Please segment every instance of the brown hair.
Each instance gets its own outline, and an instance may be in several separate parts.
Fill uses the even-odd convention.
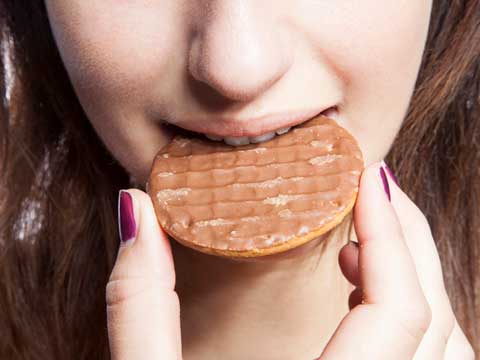
[[[0,89],[3,100],[0,106],[0,325],[0,358],[17,359],[55,358],[64,359],[108,359],[104,288],[111,270],[118,244],[116,205],[118,189],[129,187],[129,176],[109,153],[93,130],[76,97],[54,42],[43,1],[25,0],[2,0],[0,4],[0,40],[1,44]],[[476,320],[480,320],[480,260],[479,243],[480,221],[479,192],[480,146],[479,99],[480,73],[480,0],[435,0],[427,45],[420,73],[407,117],[387,158],[403,188],[427,215],[440,253],[448,292],[459,322],[477,351],[480,345]],[[12,65],[12,88],[6,82],[8,60]],[[10,60],[5,57],[7,47],[11,47]]]

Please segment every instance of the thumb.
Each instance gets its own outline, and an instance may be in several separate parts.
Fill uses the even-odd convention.
[[[363,301],[352,309],[342,320],[322,354],[321,359],[412,359],[431,321],[431,311],[421,288],[413,259],[405,240],[402,228],[394,208],[390,202],[390,192],[388,180],[380,163],[376,163],[365,169],[361,176],[359,194],[354,210],[354,223],[359,243],[358,256],[358,269]],[[353,296],[358,297],[358,293],[353,292]]]
[[[121,243],[115,264],[106,288],[107,320],[111,356],[113,360],[124,360],[146,358],[181,359],[180,309],[178,296],[174,290],[175,282],[175,275],[170,245],[167,237],[158,224],[150,198],[145,192],[135,189],[131,189],[127,191],[121,190],[119,194],[118,215]]]

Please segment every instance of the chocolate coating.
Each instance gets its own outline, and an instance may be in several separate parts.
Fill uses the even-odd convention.
[[[328,223],[338,224],[350,210],[357,195],[360,174],[364,167],[361,151],[354,138],[334,121],[323,116],[319,116],[267,142],[236,147],[205,139],[177,136],[167,145],[159,151],[153,163],[147,189],[152,199],[160,225],[170,235],[183,244],[204,252],[227,256],[247,256],[241,253],[262,255],[262,250],[285,244],[313,232],[330,229]],[[283,246],[285,250],[295,246]]]

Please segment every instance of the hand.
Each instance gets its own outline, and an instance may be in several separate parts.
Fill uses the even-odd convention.
[[[425,218],[403,192],[390,181],[393,207],[388,201],[379,181],[377,165],[367,169],[362,176],[359,197],[354,213],[355,224],[360,244],[360,250],[350,243],[340,253],[340,264],[347,279],[359,288],[351,293],[350,302],[352,310],[343,320],[322,354],[321,359],[412,359],[415,353],[415,359],[475,359],[471,347],[456,322],[445,292],[438,255]],[[144,192],[130,188],[136,222],[135,239],[122,242],[107,288],[107,308],[110,349],[113,360],[145,358],[172,359],[182,359],[178,295],[174,291],[175,275],[170,247],[167,237],[158,225],[150,199]],[[362,293],[365,303],[360,304]]]
[[[343,274],[357,288],[351,292],[349,300],[350,311],[341,322],[319,359],[390,359],[474,360],[474,354],[471,346],[457,323],[445,289],[440,262],[427,220],[421,212],[401,190],[385,170],[384,175],[391,194],[391,203],[388,198],[380,174],[381,164],[374,164],[366,169],[362,174],[358,199],[354,211],[354,221],[359,247],[350,241],[339,253],[339,261]]]
[[[122,231],[123,237],[112,273],[106,291],[108,329],[111,357],[114,360],[153,359],[171,360],[182,358],[179,308],[179,298],[174,290],[175,276],[172,255],[168,238],[159,226],[149,196],[140,190],[130,189],[123,195],[122,214],[124,219],[134,215],[135,223],[125,221]],[[133,209],[129,206],[129,193],[132,197]]]

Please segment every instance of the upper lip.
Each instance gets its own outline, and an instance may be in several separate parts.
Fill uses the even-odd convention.
[[[294,126],[302,123],[320,114],[332,106],[298,111],[292,111],[281,113],[268,114],[263,116],[247,119],[240,119],[220,117],[221,118],[210,117],[206,119],[196,118],[185,118],[175,121],[167,121],[177,126],[190,131],[222,137],[237,137],[244,136],[253,137],[261,135],[285,128]]]

